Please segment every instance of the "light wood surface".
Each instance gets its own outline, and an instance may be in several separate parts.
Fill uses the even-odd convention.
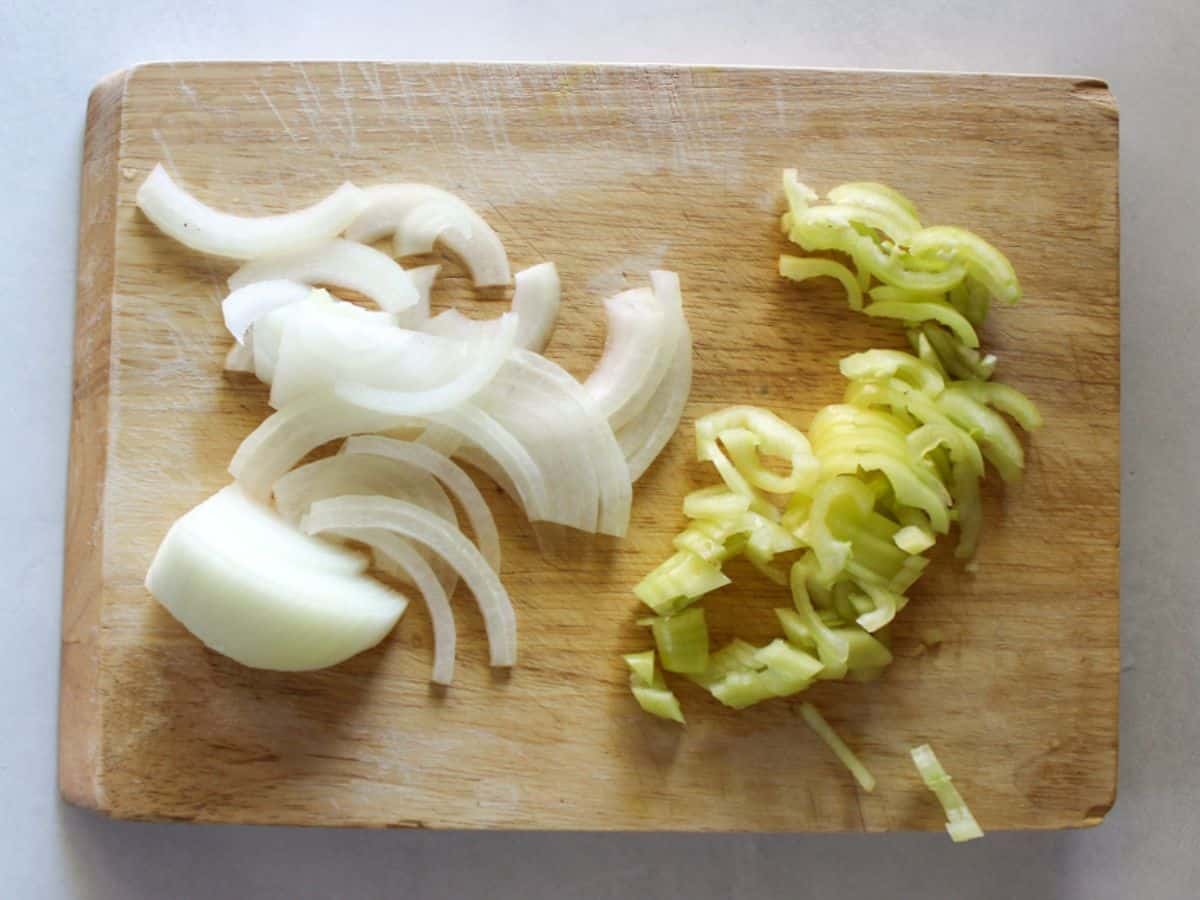
[[[233,822],[432,827],[832,831],[942,828],[942,813],[913,770],[907,748],[931,741],[985,829],[1095,825],[1114,802],[1117,760],[1119,391],[1117,112],[1103,83],[1084,79],[765,70],[483,65],[226,63],[146,66],[111,76],[91,96],[84,164],[60,721],[60,784],[67,799],[121,817]],[[331,670],[300,675],[251,671],[206,650],[151,599],[141,580],[168,523],[224,484],[230,454],[267,413],[263,386],[219,369],[227,345],[218,307],[231,266],[193,254],[158,233],[134,207],[135,188],[158,160],[204,200],[247,215],[281,211],[318,199],[340,182],[427,181],[461,193],[499,230],[516,268],[554,259],[563,275],[564,309],[548,354],[582,377],[603,346],[602,296],[644,282],[652,267],[679,271],[695,339],[696,383],[682,430],[636,489],[632,531],[624,542],[576,541],[569,558],[542,559],[527,524],[495,486],[479,479],[503,527],[506,582],[518,611],[521,664],[506,678],[488,670],[482,624],[468,596],[456,598],[460,655],[454,687],[439,695],[427,685],[432,652],[429,620],[416,603],[383,645]],[[692,459],[691,418],[727,403],[762,403],[800,424],[843,392],[836,360],[868,346],[903,346],[899,329],[848,312],[835,284],[787,285],[776,276],[780,168],[793,165],[819,190],[845,180],[884,180],[915,197],[927,222],[963,224],[994,240],[1012,259],[1027,294],[1021,307],[996,310],[982,335],[1001,360],[998,377],[1030,393],[1049,423],[1030,443],[1024,483],[987,491],[988,528],[974,573],[942,554],[895,625],[896,662],[876,685],[823,684],[808,694],[879,778],[877,792],[863,795],[786,700],[735,714],[683,683],[686,730],[645,717],[630,699],[621,655],[648,645],[630,587],[669,552],[683,493],[714,478]],[[737,584],[707,603],[717,636],[766,637],[785,594],[736,566]],[[434,303],[493,312],[502,292],[474,295],[460,267],[449,262]],[[917,636],[931,626],[945,633],[941,648],[923,653]]]

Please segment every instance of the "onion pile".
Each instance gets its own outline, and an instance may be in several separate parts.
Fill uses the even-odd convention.
[[[500,579],[500,542],[494,519],[476,485],[454,459],[471,464],[499,482],[532,521],[623,537],[629,525],[633,483],[642,475],[678,427],[691,381],[691,341],[677,275],[651,271],[650,285],[606,300],[609,334],[597,370],[582,384],[542,354],[555,326],[561,291],[557,268],[549,262],[516,273],[511,309],[491,320],[474,320],[452,309],[432,316],[429,297],[439,266],[406,269],[394,258],[429,252],[439,242],[463,262],[477,286],[508,285],[513,279],[502,242],[488,224],[459,197],[429,185],[397,184],[360,189],[348,183],[314,206],[284,215],[245,218],[213,210],[189,195],[158,165],[137,192],[138,206],[162,231],[194,250],[240,261],[221,312],[234,342],[225,368],[250,373],[270,387],[272,414],[242,442],[228,468],[235,482],[176,522],[158,550],[146,581],[151,593],[206,645],[252,667],[293,670],[330,666],[379,642],[405,610],[405,597],[364,575],[369,559],[347,547],[365,547],[376,570],[417,589],[430,611],[436,637],[432,681],[449,685],[454,671],[455,630],[449,601],[460,578],[474,594],[485,621],[492,666],[512,666],[516,660],[516,615]],[[326,288],[353,290],[379,307],[369,310],[333,296]],[[314,451],[343,438],[340,453],[295,467]],[[452,495],[465,514],[474,541],[461,532]],[[370,245],[391,237],[391,255]]]

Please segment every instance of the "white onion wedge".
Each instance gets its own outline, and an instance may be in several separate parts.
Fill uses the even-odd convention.
[[[312,287],[295,281],[281,280],[267,280],[249,284],[229,294],[222,303],[223,318],[227,329],[238,343],[244,343],[246,334],[256,321],[274,310],[306,299],[312,292]]]
[[[254,260],[242,266],[229,279],[228,284],[233,291],[252,283],[270,280],[288,280],[311,285],[326,285],[352,290],[369,298],[384,310],[395,314],[418,304],[419,293],[408,272],[390,257],[366,245],[343,239],[336,238],[296,253]]]
[[[345,529],[328,534],[359,542],[371,548],[377,569],[394,578],[410,581],[421,593],[430,614],[433,628],[435,653],[431,679],[435,684],[450,685],[453,679],[456,648],[456,631],[448,595],[432,567],[409,541],[391,532],[379,529]]]
[[[404,501],[375,496],[371,497],[339,497],[315,503],[302,523],[303,530],[310,534],[354,528],[384,529],[427,546],[453,565],[473,593],[483,616],[488,637],[491,666],[513,666],[516,661],[516,622],[513,607],[501,582],[474,545],[463,535],[429,512]]]
[[[367,206],[368,200],[363,191],[347,182],[322,201],[304,209],[285,214],[259,217],[244,217],[220,212],[204,204],[175,183],[159,163],[138,189],[136,202],[147,218],[166,234],[188,247],[211,255],[246,260],[299,252],[333,238],[351,224]]]
[[[455,360],[461,354],[463,361],[455,377],[437,386],[424,389],[402,390],[362,383],[367,374],[344,376],[336,390],[344,399],[363,408],[400,415],[415,416],[454,408],[472,398],[494,379],[513,348],[518,323],[515,314],[507,313],[498,320],[493,335],[475,342],[455,342]],[[443,343],[437,359],[441,368],[447,365],[450,349]],[[395,371],[382,373],[390,379],[398,375]],[[426,364],[432,365],[435,360],[429,359]]]
[[[507,285],[511,277],[509,263],[500,239],[487,223],[468,205],[454,194],[432,186],[421,184],[388,184],[364,189],[368,205],[346,231],[347,239],[368,243],[393,234],[396,255],[403,256],[431,252],[437,239],[465,263],[477,286]]]
[[[405,500],[430,511],[458,529],[458,519],[453,505],[439,482],[423,469],[396,459],[374,456],[355,458],[343,455],[335,455],[301,466],[282,476],[272,488],[278,510],[283,517],[292,522],[298,522],[314,502],[332,497],[351,495],[379,495]],[[452,595],[457,585],[457,577],[453,569],[433,555],[430,560],[440,584],[448,595]]]
[[[479,490],[463,470],[444,455],[429,447],[419,443],[378,436],[351,437],[343,445],[339,453],[349,456],[379,456],[420,469],[440,481],[460,503],[471,525],[480,552],[495,572],[500,573],[501,552],[498,531],[492,514]]]
[[[640,414],[617,433],[617,440],[625,453],[632,481],[636,481],[643,475],[677,429],[690,392],[692,373],[692,345],[690,332],[682,307],[682,299],[678,277],[674,272],[652,271],[650,276],[656,299],[662,303],[669,323],[674,318],[673,329],[669,333],[673,348],[668,369],[652,398]]]
[[[307,536],[263,508],[248,513],[246,497],[229,497],[238,490],[228,487],[175,522],[160,545],[146,577],[146,587],[173,616],[208,647],[250,667],[286,671],[305,671],[334,665],[378,643],[388,634],[406,608],[408,599],[358,572],[361,556]]]
[[[661,382],[670,363],[671,353],[664,352],[664,339],[668,333],[667,311],[649,289],[635,289],[607,298],[604,302],[607,320],[606,342],[599,362],[584,384],[592,409],[607,419],[613,429],[619,429],[638,415],[646,406]]]

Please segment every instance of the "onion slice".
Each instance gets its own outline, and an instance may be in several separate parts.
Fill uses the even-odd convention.
[[[682,308],[682,299],[678,276],[674,273],[654,270],[650,275],[656,298],[665,300],[668,317],[673,313],[678,317],[669,367],[656,391],[638,417],[617,432],[617,439],[626,457],[631,480],[637,481],[654,461],[678,428],[690,392],[692,376],[692,339]]]
[[[236,372],[255,373],[254,351],[251,344],[235,342],[227,353],[223,365],[224,371]]]
[[[315,503],[301,524],[304,531],[310,534],[349,528],[377,528],[386,530],[426,545],[453,565],[473,593],[483,616],[488,637],[491,665],[509,667],[516,663],[516,621],[512,604],[501,582],[474,545],[463,535],[431,513],[412,504],[390,498],[374,496],[370,497],[339,497]]]
[[[437,684],[450,685],[453,679],[456,648],[456,630],[447,592],[432,567],[409,541],[391,532],[380,529],[343,529],[329,534],[358,542],[370,548],[377,568],[389,576],[413,583],[421,593],[429,612],[433,627],[435,654],[431,680]]]
[[[600,361],[584,384],[593,409],[606,418],[614,429],[619,429],[643,410],[657,389],[671,362],[671,354],[662,352],[668,327],[665,310],[649,289],[634,289],[606,299],[604,303],[607,320],[606,342]]]
[[[388,312],[397,313],[419,304],[419,293],[409,273],[390,257],[366,245],[343,239],[336,238],[298,252],[255,260],[244,265],[231,276],[228,282],[231,289],[236,290],[252,283],[271,280],[289,280],[311,285],[328,285],[351,290],[364,295]]]
[[[464,342],[461,351],[472,360],[463,364],[457,377],[435,387],[413,390],[396,390],[360,383],[346,382],[337,386],[337,393],[349,402],[362,408],[391,414],[412,416],[454,408],[470,399],[494,379],[513,348],[518,324],[516,315],[507,313],[498,320],[494,335],[476,342]]]
[[[398,460],[376,456],[355,458],[339,455],[318,460],[292,470],[280,478],[273,486],[277,509],[289,521],[298,522],[314,502],[332,497],[350,495],[379,495],[405,500],[430,511],[454,527],[458,528],[458,519],[453,505],[439,482],[427,472]],[[430,562],[442,587],[448,595],[452,595],[457,585],[457,577],[453,570],[439,558],[431,555]]]
[[[584,429],[580,434],[580,445],[595,471],[599,493],[599,509],[595,530],[601,533],[621,537],[628,531],[632,500],[632,486],[623,452],[611,428],[604,418],[590,409],[585,387],[558,365],[538,354],[527,351],[515,351],[508,364],[531,380],[539,379],[561,394],[560,408],[574,408],[581,416]]]
[[[381,310],[366,309],[346,301],[335,299],[326,290],[310,289],[309,295],[304,299],[275,309],[258,318],[246,339],[253,344],[255,359],[254,372],[264,384],[273,384],[283,335],[293,322],[302,318],[329,317],[343,322],[348,320],[354,325],[376,329],[381,327],[394,330],[397,323],[397,316]]]
[[[460,503],[472,528],[481,553],[495,572],[500,573],[501,548],[495,521],[482,495],[466,473],[446,456],[429,447],[418,443],[377,436],[360,436],[351,438],[344,443],[340,453],[350,456],[374,456],[383,457],[421,470],[441,482]]]
[[[345,233],[349,240],[370,243],[393,234],[396,255],[403,256],[431,252],[435,241],[440,240],[467,265],[477,286],[507,285],[511,278],[508,260],[499,237],[473,209],[455,195],[433,186],[421,184],[387,184],[366,189],[367,206]]]
[[[410,277],[418,294],[418,301],[416,305],[397,314],[397,324],[406,328],[419,328],[430,318],[431,310],[431,299],[432,287],[441,269],[439,263],[407,270]]]
[[[229,294],[222,303],[223,318],[227,329],[239,344],[244,344],[247,333],[256,321],[274,310],[306,299],[312,292],[311,286],[288,280],[267,280],[249,284]]]
[[[545,262],[523,270],[516,273],[512,309],[518,316],[519,322],[516,344],[540,354],[548,342],[556,323],[561,300],[561,285],[557,268],[553,262]]]
[[[492,416],[514,436],[536,461],[545,483],[553,487],[549,494],[549,504],[540,520],[555,523],[587,532],[596,531],[600,505],[600,488],[595,466],[590,457],[589,440],[581,447],[581,437],[588,432],[587,411],[571,399],[559,382],[525,362],[515,360],[516,353],[476,397],[475,404]]]
[[[555,325],[560,304],[560,286],[557,270],[553,263],[544,263],[517,273],[511,309],[519,317],[515,345],[540,353],[547,343]],[[424,327],[427,332],[447,337],[470,338],[493,333],[496,319],[473,319],[454,309],[449,309],[428,320]]]
[[[218,211],[204,204],[175,183],[159,163],[138,189],[136,200],[138,207],[160,230],[188,247],[211,255],[246,260],[299,252],[336,236],[354,221],[367,206],[368,200],[363,191],[347,182],[322,201],[304,209],[285,214],[259,217],[242,217]]]
[[[304,396],[268,417],[239,446],[229,466],[229,472],[251,496],[266,498],[275,482],[311,451],[330,441],[355,434],[390,430],[402,423],[398,417],[355,406],[329,390]]]

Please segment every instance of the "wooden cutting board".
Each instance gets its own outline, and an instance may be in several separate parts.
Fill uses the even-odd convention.
[[[1080,79],[748,69],[341,63],[147,65],[109,77],[90,97],[85,146],[62,666],[60,776],[66,798],[117,817],[205,821],[458,828],[850,831],[941,828],[943,815],[912,769],[907,748],[931,741],[987,830],[1095,825],[1114,802],[1117,760],[1119,395],[1117,112],[1103,82]],[[254,672],[206,650],[151,599],[141,580],[168,523],[227,482],[226,465],[237,445],[268,413],[264,387],[220,370],[227,344],[218,307],[231,266],[190,253],[159,234],[134,207],[135,189],[158,160],[204,200],[244,214],[275,213],[312,202],[341,182],[425,181],[459,192],[498,229],[517,268],[553,259],[562,272],[566,302],[548,354],[582,377],[603,346],[602,298],[663,267],[680,272],[695,340],[695,382],[684,426],[636,490],[632,529],[624,542],[577,541],[569,557],[544,559],[511,502],[481,478],[504,531],[505,579],[519,615],[521,663],[507,678],[488,670],[482,624],[469,596],[458,596],[459,663],[454,687],[440,695],[428,687],[432,635],[418,603],[381,646],[331,670],[305,674]],[[1029,442],[1029,474],[1020,486],[988,489],[986,537],[973,572],[942,554],[895,625],[896,661],[879,684],[822,684],[808,694],[879,778],[877,792],[864,795],[798,718],[798,701],[776,701],[737,715],[683,683],[686,730],[645,717],[630,699],[621,654],[648,646],[631,586],[670,551],[684,493],[715,478],[692,459],[692,418],[727,403],[764,403],[799,424],[843,392],[837,359],[870,346],[904,346],[901,330],[848,312],[834,284],[787,285],[776,276],[780,169],[790,165],[821,190],[845,180],[884,180],[917,199],[927,222],[963,223],[992,239],[1012,258],[1027,295],[1020,307],[995,310],[983,338],[1001,359],[999,375],[1038,401],[1049,424]],[[746,638],[765,639],[784,593],[736,566],[737,585],[707,603],[718,638],[730,636],[736,611]],[[434,302],[494,314],[504,292],[475,296],[458,265],[449,261]],[[934,626],[946,640],[927,652],[918,637]]]

